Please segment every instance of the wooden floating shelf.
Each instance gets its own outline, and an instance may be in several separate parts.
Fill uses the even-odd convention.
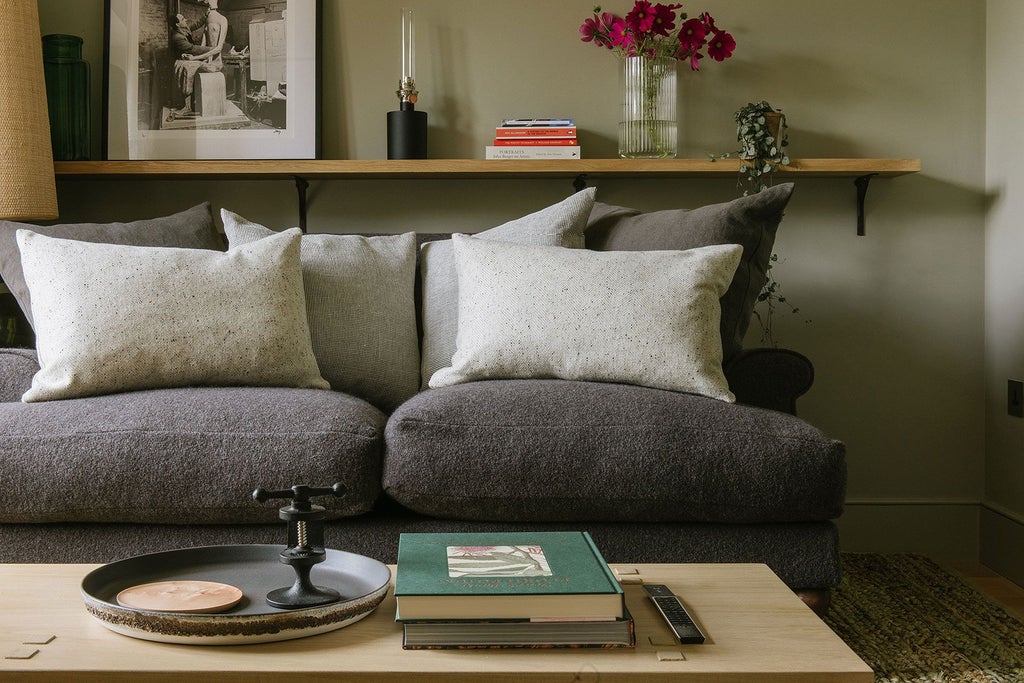
[[[532,160],[428,159],[424,160],[203,160],[171,161],[87,161],[55,163],[56,176],[63,179],[82,178],[98,179],[120,177],[189,178],[290,178],[387,179],[418,178],[481,178],[608,177],[627,177],[706,178],[735,176],[741,163],[739,159],[665,159],[643,160],[606,159],[572,160]],[[868,175],[891,177],[919,172],[922,166],[919,159],[824,158],[820,159],[794,159],[780,170],[779,177],[857,177]]]
[[[121,178],[178,179],[294,179],[299,196],[299,224],[305,232],[308,180],[313,179],[443,179],[573,178],[574,187],[581,190],[592,178],[735,178],[743,160],[696,158],[689,159],[489,160],[472,159],[380,160],[175,160],[58,162],[54,163],[56,176],[62,179],[110,179]],[[921,159],[809,158],[793,159],[778,172],[780,178],[811,177],[853,178],[857,189],[857,234],[865,234],[864,201],[871,177],[892,177],[921,172]]]

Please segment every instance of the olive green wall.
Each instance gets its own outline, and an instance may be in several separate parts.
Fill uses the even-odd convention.
[[[851,179],[800,179],[777,242],[777,277],[800,312],[777,321],[778,342],[807,354],[817,366],[817,384],[799,403],[801,415],[848,445],[850,503],[841,523],[845,549],[922,551],[945,557],[978,557],[980,504],[985,494],[986,371],[985,362],[985,3],[962,0],[777,0],[767,3],[709,0],[686,6],[693,14],[708,9],[738,40],[735,58],[720,64],[705,58],[701,73],[681,69],[681,152],[685,157],[729,150],[733,144],[732,111],[748,101],[767,99],[789,116],[792,157],[920,157],[923,173],[872,182],[867,203],[867,237],[855,236],[855,191]],[[580,126],[584,157],[614,157],[617,116],[616,60],[610,53],[578,41],[577,27],[590,12],[591,0],[499,2],[495,0],[412,0],[398,1],[324,0],[323,55],[324,155],[329,158],[383,158],[385,147],[385,113],[396,105],[400,5],[416,8],[421,108],[429,113],[431,157],[478,157],[503,116],[574,116]],[[315,231],[477,231],[546,205],[572,191],[564,181],[313,181],[309,225]],[[61,181],[62,220],[111,220],[156,215],[207,199],[270,226],[283,227],[295,222],[295,190],[288,182]],[[648,209],[688,206],[731,199],[738,192],[730,180],[608,180],[597,181],[600,200]],[[43,31],[84,34],[98,90],[101,82],[102,0],[40,0]],[[627,0],[604,7],[624,14]],[[1008,463],[1006,478],[1023,467]]]
[[[1019,39],[1019,28],[1024,25],[1024,5],[1017,0],[988,0],[987,135],[987,188],[989,199],[985,284],[986,311],[987,449],[985,494],[986,506],[982,516],[981,557],[988,564],[1024,586],[1024,419],[1007,416],[1006,379],[1024,380],[1024,224],[1024,172],[1021,168],[1019,151],[1024,145],[1021,117],[1024,101],[1020,64],[1024,59],[1024,46]]]

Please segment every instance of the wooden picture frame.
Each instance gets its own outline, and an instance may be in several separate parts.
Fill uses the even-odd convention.
[[[321,0],[106,0],[105,79],[103,147],[107,159],[316,159],[321,157]]]

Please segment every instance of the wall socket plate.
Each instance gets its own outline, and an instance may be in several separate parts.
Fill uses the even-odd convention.
[[[1008,415],[1018,417],[1024,417],[1024,382],[1010,379],[1007,386],[1007,411]]]

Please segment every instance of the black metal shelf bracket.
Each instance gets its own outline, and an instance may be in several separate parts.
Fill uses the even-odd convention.
[[[587,174],[583,173],[576,176],[573,182],[573,186],[576,192],[580,192],[587,187]]]
[[[294,180],[298,195],[298,205],[299,219],[298,224],[300,229],[303,233],[307,233],[307,192],[309,185],[308,181],[299,176],[294,176]]]
[[[865,211],[864,207],[867,191],[871,178],[878,175],[877,173],[870,173],[856,178],[854,183],[857,188],[857,236],[863,236],[866,234],[865,223]]]

